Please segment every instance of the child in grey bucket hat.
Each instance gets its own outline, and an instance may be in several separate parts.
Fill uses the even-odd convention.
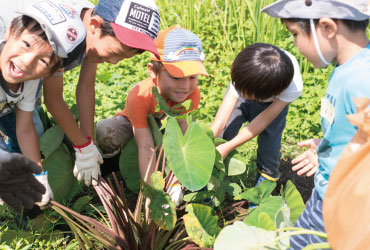
[[[367,0],[349,0],[345,1],[333,0],[280,0],[260,10],[271,16],[280,18],[294,38],[294,43],[302,54],[317,68],[325,67],[334,62],[337,63],[330,77],[325,96],[321,100],[321,123],[323,138],[308,140],[297,144],[301,147],[310,147],[307,151],[292,160],[293,168],[300,175],[315,172],[315,187],[304,211],[296,223],[297,227],[324,232],[324,220],[322,214],[322,206],[330,175],[335,166],[342,151],[354,135],[357,128],[348,122],[347,115],[355,113],[356,109],[353,98],[365,97],[370,98],[370,86],[368,82],[370,75],[370,48],[369,41],[365,32],[369,22],[369,9]],[[314,235],[298,235],[290,238],[291,249],[301,249],[308,245],[325,241],[323,239]]]

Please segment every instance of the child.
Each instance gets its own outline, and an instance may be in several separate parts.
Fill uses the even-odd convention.
[[[158,34],[160,19],[158,10],[154,0],[100,0],[95,9],[93,4],[87,0],[62,0],[61,6],[64,10],[64,15],[76,18],[80,17],[84,24],[87,33],[86,37],[73,52],[68,54],[68,59],[64,60],[63,69],[50,77],[43,78],[45,104],[55,120],[75,146],[76,158],[74,173],[78,180],[83,181],[88,185],[92,183],[96,186],[96,180],[100,172],[101,156],[92,140],[94,136],[94,126],[95,92],[94,87],[97,63],[107,62],[113,64],[147,50],[157,54],[153,40]],[[70,70],[81,65],[80,75],[76,91],[76,99],[79,113],[80,127],[75,121],[63,98],[63,71]],[[9,11],[8,3],[0,1],[0,12],[2,5],[4,10]],[[14,0],[14,6],[25,4],[26,0]],[[44,9],[47,16],[49,9]]]
[[[294,43],[305,57],[317,68],[324,67],[335,61],[337,65],[330,77],[325,97],[321,101],[321,123],[323,136],[321,140],[311,141],[311,151],[317,149],[318,162],[319,166],[314,179],[315,187],[305,210],[296,223],[298,227],[319,231],[324,231],[324,225],[322,217],[322,202],[328,183],[329,176],[337,162],[338,158],[345,147],[354,135],[357,129],[354,125],[350,124],[346,115],[356,113],[356,107],[353,101],[353,97],[370,97],[370,86],[368,82],[370,75],[370,45],[365,31],[368,25],[369,12],[367,0],[353,1],[326,0],[304,1],[294,1],[282,0],[265,7],[262,11],[274,17],[281,18],[287,28],[294,37]],[[324,240],[315,235],[301,235],[291,237],[291,249],[301,249],[309,244],[321,242]],[[312,170],[317,163],[304,152],[298,160],[298,169],[302,169],[304,173]]]
[[[77,13],[66,8],[66,13],[72,16],[80,16],[84,24],[87,33],[85,41],[79,45],[79,50],[68,55],[68,59],[64,64],[65,71],[81,65],[80,74],[76,91],[76,99],[78,107],[80,126],[78,126],[63,99],[63,76],[61,72],[51,77],[44,78],[44,98],[46,106],[56,121],[75,146],[76,156],[74,174],[79,181],[84,181],[86,185],[95,184],[100,172],[100,165],[103,161],[93,141],[94,131],[95,91],[94,87],[97,65],[99,63],[106,62],[114,64],[122,60],[133,56],[146,50],[157,54],[154,44],[154,40],[158,33],[160,21],[159,13],[154,0],[100,0],[96,7],[86,0],[73,1],[69,0],[63,0],[66,4],[70,3],[77,9]]]
[[[149,77],[135,85],[130,91],[127,97],[125,107],[123,111],[118,113],[115,117],[100,121],[97,125],[97,142],[105,157],[112,157],[120,153],[125,144],[134,136],[138,146],[139,160],[139,167],[141,178],[144,179],[150,160],[154,151],[154,143],[147,119],[147,115],[155,113],[155,108],[157,103],[152,92],[152,87],[157,86],[161,95],[167,102],[169,106],[173,106],[186,100],[191,99],[193,103],[193,109],[197,109],[200,99],[200,93],[197,87],[198,77],[199,74],[208,76],[207,72],[203,64],[204,56],[201,40],[193,33],[179,26],[173,26],[160,32],[155,42],[157,48],[159,52],[160,60],[151,55],[152,61],[147,65],[148,69]],[[172,186],[168,192],[175,203],[178,206],[182,200],[183,193],[180,184]],[[178,120],[183,133],[186,131],[187,125],[186,120]],[[150,176],[154,169],[154,160],[149,175]]]
[[[278,167],[280,163],[280,153],[282,133],[286,124],[286,117],[288,110],[288,105],[301,95],[302,87],[302,80],[300,75],[299,66],[293,55],[270,44],[258,43],[248,46],[239,53],[232,65],[231,73],[232,83],[229,84],[228,90],[212,124],[211,128],[217,138],[223,130],[223,137],[227,142],[218,146],[217,149],[224,159],[232,150],[258,136],[257,167],[260,174],[257,177],[257,184],[262,181],[267,179],[275,181],[280,177]],[[250,123],[239,132],[240,127],[247,121]]]
[[[46,0],[35,3],[28,7],[23,11],[23,15],[13,19],[11,25],[4,36],[5,40],[1,43],[0,66],[0,121],[3,127],[7,127],[6,120],[4,122],[3,118],[12,111],[16,109],[16,134],[22,153],[31,160],[35,162],[41,167],[41,159],[38,139],[33,125],[32,112],[35,106],[35,97],[40,77],[54,73],[62,64],[62,58],[67,56],[76,46],[78,39],[84,39],[85,34],[81,20],[66,17],[61,19],[62,10],[57,7],[46,16],[40,10],[40,4],[51,4],[55,7],[59,1],[55,0],[52,2]],[[45,206],[53,196],[47,178],[47,171],[44,171],[35,177],[45,186],[46,191],[38,205]],[[66,36],[73,29],[76,34],[73,41],[67,41]],[[25,192],[20,189],[20,195]],[[56,18],[60,18],[57,23]]]

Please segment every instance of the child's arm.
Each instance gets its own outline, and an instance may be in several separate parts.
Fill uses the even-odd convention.
[[[82,145],[88,142],[85,134],[81,131],[76,122],[71,112],[68,107],[63,98],[63,76],[54,76],[50,77],[45,77],[43,80],[43,87],[45,104],[48,110],[51,114],[55,120],[74,145]]]
[[[275,101],[261,113],[257,116],[245,127],[240,131],[238,135],[231,140],[225,143],[218,146],[217,149],[224,158],[233,150],[239,146],[252,139],[256,136],[260,134],[281,112],[289,103],[282,101],[279,99],[275,99]]]
[[[154,152],[154,142],[152,136],[152,134],[149,128],[137,128],[133,127],[133,131],[136,142],[138,147],[139,167],[141,178],[144,180],[149,164]],[[151,181],[150,177],[152,173],[154,170],[156,159],[155,155],[151,165],[150,166],[151,170],[149,171],[148,178],[148,183],[151,184]]]
[[[316,150],[319,143],[320,143],[321,139],[312,139],[301,142],[299,142],[297,146],[304,147],[310,146],[310,148],[292,160],[293,167],[292,168],[293,171],[298,171],[297,174],[300,175],[306,174],[307,177],[311,176],[317,172],[319,164],[318,161],[318,156]]]
[[[211,128],[213,132],[215,137],[219,137],[218,136],[225,127],[231,115],[231,114],[235,107],[238,101],[238,98],[233,95],[232,91],[228,91],[225,96],[216,114],[215,120],[212,123],[210,127]]]
[[[16,110],[16,133],[18,142],[23,155],[35,162],[43,169],[41,164],[41,160],[40,149],[36,132],[34,128],[33,121],[32,112],[24,111],[18,108]],[[37,199],[35,204],[41,207],[46,206],[53,197],[53,194],[48,182],[48,176],[47,171],[42,171],[44,172],[34,177],[45,187],[45,191],[43,195]]]
[[[95,101],[95,80],[96,76],[97,64],[95,63],[91,63],[85,58],[82,63],[79,79],[76,91],[76,99],[78,107],[79,117],[80,123],[80,127],[84,134],[89,137],[94,138],[94,123]]]
[[[32,112],[24,111],[18,108],[16,110],[16,133],[18,142],[23,155],[27,157],[38,164],[42,168],[41,164],[41,160],[40,149],[38,139],[33,123]]]

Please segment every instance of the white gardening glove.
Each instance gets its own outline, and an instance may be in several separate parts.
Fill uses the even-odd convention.
[[[85,183],[88,187],[92,183],[94,186],[97,185],[98,176],[100,175],[100,166],[103,162],[103,159],[95,144],[90,137],[89,142],[84,145],[78,146],[74,146],[76,153],[76,159],[74,168],[73,173],[75,177],[77,177],[78,181],[85,181]]]
[[[184,195],[184,190],[183,192],[181,184],[177,183],[173,184],[171,184],[167,191],[167,192],[170,196],[172,201],[175,203],[176,207],[177,207],[182,203]]]
[[[46,206],[47,206],[51,199],[53,199],[53,193],[48,182],[48,173],[49,172],[45,171],[44,172],[38,175],[34,174],[35,178],[45,187],[46,191],[42,196],[41,200],[40,202],[36,202],[34,203],[42,208]]]

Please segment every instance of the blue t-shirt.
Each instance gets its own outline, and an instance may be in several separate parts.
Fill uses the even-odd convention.
[[[322,131],[324,136],[317,149],[319,161],[319,169],[315,176],[315,187],[322,199],[328,184],[329,177],[336,164],[339,157],[345,147],[353,137],[358,128],[350,124],[347,118],[348,114],[356,113],[356,108],[353,102],[353,97],[366,97],[370,98],[370,43],[369,45],[343,64],[335,68],[330,77],[328,87],[325,96],[322,100],[321,105],[321,123]]]

